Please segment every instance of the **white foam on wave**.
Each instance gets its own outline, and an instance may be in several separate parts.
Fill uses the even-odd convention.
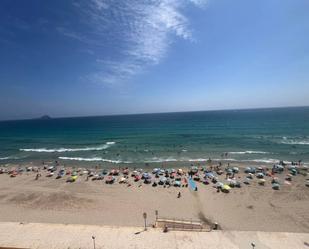
[[[254,159],[250,160],[242,160],[246,162],[250,162],[265,163],[279,163],[280,160],[278,159]],[[288,163],[290,162],[286,162],[284,163]]]
[[[268,158],[264,158],[262,159],[253,159],[241,160],[238,161],[242,162],[249,162],[264,163],[268,163],[275,164],[280,162],[281,161],[283,160],[277,159]],[[286,164],[292,163],[289,161],[283,161]]]
[[[144,160],[146,161],[142,161],[140,162],[150,163],[154,163],[171,162],[205,162],[209,160],[209,158],[178,158],[178,159],[170,157],[166,158],[155,157],[153,158]],[[236,159],[229,158],[231,159],[212,159],[210,160],[219,161],[236,161]]]
[[[308,138],[306,137],[282,137],[282,139],[278,141],[277,142],[281,144],[300,145],[309,145],[309,140],[305,138]]]
[[[271,154],[269,152],[259,151],[241,151],[237,152],[229,152],[229,154]]]
[[[117,164],[122,163],[132,163],[128,161],[115,160],[107,159],[100,157],[82,158],[84,157],[58,157],[59,159],[66,160],[83,161],[89,161],[87,162],[96,161],[100,161],[113,163]]]
[[[150,159],[146,159],[145,162],[146,163],[153,163],[168,162],[176,162],[181,160],[173,158],[172,157],[166,158],[165,158],[154,157]]]
[[[172,157],[166,158],[155,157],[153,158],[139,161],[135,161],[135,163],[154,163],[173,162],[206,162],[210,159],[208,158],[181,158],[177,159]],[[120,163],[127,164],[134,163],[133,161],[129,161],[115,160],[107,159],[100,157],[82,158],[84,157],[58,157],[59,159],[66,160],[83,161],[88,162],[99,161],[112,163],[117,164],[122,164]],[[260,159],[255,159],[239,160],[231,158],[227,158],[221,159],[215,158],[210,160],[215,161],[219,161],[234,162],[257,163],[274,164],[279,163],[279,159],[266,158]],[[284,163],[288,164],[291,162],[287,161],[283,161]],[[308,164],[308,162],[304,162],[304,164]]]
[[[198,158],[196,159],[188,159],[189,162],[193,162],[198,161],[199,162],[208,161],[209,159],[202,158]]]
[[[76,148],[58,148],[52,149],[42,148],[34,149],[36,148],[24,149],[20,149],[20,151],[31,152],[40,152],[51,153],[60,152],[58,153],[65,152],[69,152],[86,151],[95,151],[104,150],[115,144],[115,142],[106,142],[106,144],[95,147]]]
[[[8,156],[10,157],[0,157],[0,160],[16,160],[20,158],[18,157],[12,157]]]
[[[301,140],[303,141],[291,140],[284,140],[278,143],[284,144],[297,145],[309,145],[309,141]]]

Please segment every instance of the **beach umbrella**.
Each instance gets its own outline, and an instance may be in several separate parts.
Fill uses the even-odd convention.
[[[215,176],[211,179],[212,181],[212,183],[216,183],[218,181],[218,177],[215,177]]]
[[[138,173],[136,170],[135,170],[134,170],[131,175],[133,177],[139,174]]]
[[[115,181],[115,177],[113,176],[108,176],[106,180],[106,183],[111,184]]]
[[[174,186],[176,187],[180,187],[181,186],[181,182],[179,181],[174,181]]]
[[[46,176],[46,177],[50,177],[54,175],[54,172],[49,172]]]
[[[250,167],[246,167],[244,170],[245,173],[249,173],[251,170],[251,168]]]
[[[146,172],[142,174],[142,179],[146,179],[150,177],[151,177],[149,173]]]
[[[170,174],[171,173],[171,169],[166,169],[165,172],[165,174]]]
[[[235,182],[235,187],[240,188],[241,188],[241,183],[238,181]]]
[[[134,177],[134,181],[136,181],[136,182],[140,180],[141,178],[141,176],[139,175],[135,175]]]
[[[205,173],[205,177],[212,179],[214,176],[214,174],[209,172],[210,173]]]
[[[272,169],[274,172],[282,172],[284,169],[285,168],[281,165],[274,165]]]
[[[231,187],[235,187],[236,183],[236,180],[230,179],[228,179],[228,185]]]
[[[263,172],[263,169],[260,165],[258,168],[257,166],[257,171],[261,172],[262,170]]]
[[[247,176],[248,179],[253,179],[253,174],[251,173],[250,172]]]
[[[230,168],[226,168],[225,171],[228,173],[232,174],[233,172],[234,171]]]
[[[250,178],[245,178],[243,182],[244,184],[249,185],[250,183]]]
[[[151,177],[149,178],[145,178],[144,183],[146,184],[150,184],[151,182]]]
[[[165,183],[167,180],[167,178],[165,177],[161,177],[159,181],[163,183]]]
[[[273,183],[279,184],[279,179],[277,177],[273,177],[272,182]]]
[[[239,172],[239,168],[237,167],[233,167],[232,170],[234,173],[238,173]]]
[[[222,188],[221,188],[223,192],[228,192],[232,189],[231,188],[229,185],[225,184],[225,186],[224,184]]]
[[[71,176],[71,178],[69,178],[70,183],[71,182],[75,182],[76,181],[78,176]]]
[[[292,180],[292,175],[291,174],[287,174],[285,178],[285,180],[290,181]]]
[[[289,165],[288,168],[289,170],[293,169],[297,169],[297,166],[293,165]]]
[[[159,168],[154,168],[152,172],[153,174],[157,174],[160,170]]]
[[[223,173],[224,172],[220,169],[218,170],[216,170],[216,172],[218,175],[222,175]]]
[[[129,174],[129,170],[128,169],[124,169],[123,172],[124,175],[128,175]]]
[[[296,168],[293,168],[288,171],[290,171],[292,175],[296,175],[298,172]]]
[[[255,173],[256,171],[255,167],[246,167],[245,169],[245,173]]]
[[[13,171],[11,174],[11,177],[16,177],[18,175],[17,171]]]
[[[223,183],[219,182],[218,181],[215,185],[216,188],[221,188],[225,185]]]
[[[125,177],[121,177],[119,181],[119,183],[125,183],[126,182],[126,178]]]
[[[264,174],[262,173],[257,173],[256,176],[258,178],[264,178]]]
[[[278,183],[274,183],[273,182],[272,187],[274,190],[279,190],[280,189],[280,185]]]

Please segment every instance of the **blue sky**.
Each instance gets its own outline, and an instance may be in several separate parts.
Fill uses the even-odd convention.
[[[73,116],[180,111],[309,105],[309,0],[258,0],[254,1],[242,0],[167,0],[131,1],[111,0],[57,0],[53,1],[29,0],[1,0],[0,5],[0,119],[29,118],[47,114],[53,116]]]

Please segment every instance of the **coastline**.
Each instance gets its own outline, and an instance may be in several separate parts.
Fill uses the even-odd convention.
[[[71,160],[60,160],[62,159],[54,160],[25,160],[11,161],[7,162],[4,160],[0,161],[0,167],[16,167],[20,166],[24,167],[31,166],[42,166],[42,162],[52,165],[57,161],[61,165],[65,167],[81,168],[85,168],[89,169],[97,167],[103,169],[123,168],[127,167],[131,169],[138,168],[152,169],[157,167],[162,168],[185,168],[191,165],[195,165],[200,166],[208,165],[209,163],[207,158],[200,158],[195,160],[194,159],[186,160],[166,160],[158,161],[134,162],[126,163],[120,162],[114,163],[116,162],[100,161],[93,161]],[[266,160],[261,159],[253,160],[238,160],[226,158],[227,159],[211,159],[212,164],[222,163],[223,166],[227,166],[229,164],[233,166],[237,166],[243,168],[247,166],[266,166],[270,167],[275,164],[279,164],[280,159]],[[309,162],[304,162],[303,165],[309,166]],[[284,160],[285,163],[289,164],[293,161],[288,161]]]

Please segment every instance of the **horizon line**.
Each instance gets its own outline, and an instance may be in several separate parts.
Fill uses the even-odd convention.
[[[61,119],[67,119],[82,118],[101,117],[120,116],[141,115],[163,114],[183,113],[196,112],[210,112],[231,111],[238,111],[255,110],[276,109],[297,108],[309,108],[309,104],[304,106],[291,106],[261,107],[246,108],[226,109],[213,109],[205,110],[185,111],[179,111],[159,112],[152,112],[146,113],[148,112],[140,113],[134,113],[120,114],[92,115],[86,116],[88,115],[82,116],[59,116],[53,117],[47,114],[41,115],[40,117],[30,118],[12,119],[8,119],[0,120],[0,122],[20,121],[35,120],[44,120],[40,118],[46,116],[50,117],[51,118],[46,120]]]

